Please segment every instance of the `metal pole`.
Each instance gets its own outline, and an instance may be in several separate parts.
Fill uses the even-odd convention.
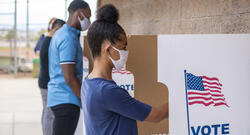
[[[15,5],[14,20],[14,74],[16,78],[17,76],[17,65],[18,67],[17,62],[17,0],[15,0]]]
[[[29,57],[29,47],[30,49],[29,44],[29,0],[27,0],[27,9],[26,22],[26,61]]]
[[[65,22],[67,18],[67,0],[65,0]]]
[[[190,127],[189,114],[188,101],[188,96],[187,92],[188,94],[187,89],[188,89],[187,86],[187,72],[188,71],[184,70],[185,78],[185,83],[186,95],[186,99],[187,113],[187,117],[188,131],[188,135],[190,135]]]

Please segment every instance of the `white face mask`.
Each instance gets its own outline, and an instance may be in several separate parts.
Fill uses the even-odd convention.
[[[84,31],[88,29],[91,23],[89,19],[88,19],[82,14],[84,18],[85,19],[81,20],[80,17],[78,17],[81,27],[81,30]]]
[[[119,52],[120,56],[120,58],[121,59],[117,60],[112,59],[109,55],[109,57],[111,60],[115,68],[115,69],[119,71],[120,70],[124,67],[125,67],[128,57],[128,53],[130,53],[126,50],[120,50],[112,46],[111,45],[112,48]]]

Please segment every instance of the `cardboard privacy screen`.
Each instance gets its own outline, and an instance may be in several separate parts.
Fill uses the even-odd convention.
[[[168,90],[167,86],[161,83],[157,82],[157,73],[158,75],[157,66],[157,36],[128,36],[128,45],[129,55],[125,71],[120,75],[121,77],[119,78],[119,75],[113,75],[114,79],[120,87],[124,86],[118,82],[125,82],[129,84],[124,84],[125,89],[129,90],[130,95],[134,96],[136,99],[148,104],[152,106],[158,106],[164,103],[168,103]],[[167,118],[159,123],[142,122],[138,122],[138,131],[139,135],[164,134],[162,135],[168,134],[169,130],[169,122]],[[83,51],[84,56],[88,58],[89,62],[89,72],[91,72],[93,68],[93,61],[89,47],[88,47],[86,38],[84,38],[84,53]],[[133,73],[133,77],[128,75],[129,73]],[[124,77],[124,73],[128,73],[126,77]],[[134,83],[130,80],[134,79]],[[133,92],[132,94],[131,89]]]

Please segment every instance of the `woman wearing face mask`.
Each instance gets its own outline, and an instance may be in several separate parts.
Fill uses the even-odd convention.
[[[125,32],[121,26],[117,22],[119,17],[118,10],[112,5],[106,5],[97,10],[97,19],[90,27],[87,34],[88,43],[91,50],[94,61],[93,70],[85,79],[81,91],[81,99],[84,112],[84,117],[87,135],[137,135],[137,127],[136,120],[143,121],[158,122],[168,117],[168,107],[167,103],[157,107],[153,107],[137,100],[131,97],[126,90],[119,87],[112,79],[112,68],[114,67],[118,70],[125,66],[128,57],[127,40]]]

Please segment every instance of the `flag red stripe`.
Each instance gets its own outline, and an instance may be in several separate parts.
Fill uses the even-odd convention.
[[[130,73],[132,72],[120,71],[113,71],[111,72],[118,73]]]
[[[129,72],[131,71],[123,70],[119,70],[121,71],[116,70],[112,70],[112,72]]]
[[[111,72],[114,73],[127,74],[131,74],[133,73],[126,72],[122,73],[124,72]]]
[[[220,90],[216,90],[204,89],[205,91],[216,92],[221,93],[221,91]]]
[[[123,69],[119,70],[119,71],[126,71],[128,70]],[[118,71],[117,69],[112,69],[112,71]]]
[[[117,71],[113,71],[111,72],[120,73],[130,73],[132,72],[127,72]]]
[[[212,86],[204,85],[204,87],[212,88],[221,90],[221,88],[220,87]]]
[[[211,99],[215,101],[219,101],[220,100],[225,101],[225,98],[219,98],[213,99],[215,98],[209,97],[210,98],[199,96],[195,96],[197,97],[188,97],[189,100],[199,99],[210,100],[211,100]]]
[[[221,102],[219,103],[215,103],[214,107],[215,106],[217,106],[224,105],[228,107],[230,107],[225,103]]]
[[[208,80],[214,81],[215,80],[219,82],[219,79],[214,77],[212,78],[206,76],[202,76],[202,78],[204,78]]]
[[[222,86],[222,84],[214,82],[210,82],[202,80],[203,83],[208,83],[206,84],[213,85]]]
[[[128,70],[119,70],[121,72],[126,72]],[[119,71],[117,70],[113,70],[111,71],[116,71],[114,72]]]
[[[203,104],[204,106],[208,106],[212,104],[214,104],[214,106],[217,106],[224,105],[228,107],[230,107],[225,103],[215,103],[215,105],[212,101],[207,103],[206,103],[202,101],[193,101],[195,102],[191,102],[187,103],[190,105],[197,104]]]
[[[221,94],[222,95],[218,94],[204,93],[192,92],[188,92],[188,95],[193,95],[191,94],[196,95],[211,95],[217,97],[223,97],[225,95]]]
[[[211,101],[211,102],[206,103],[202,101],[193,101],[195,102],[191,102],[187,103],[190,105],[197,104],[202,104],[206,106],[208,106],[214,103],[214,102]]]

